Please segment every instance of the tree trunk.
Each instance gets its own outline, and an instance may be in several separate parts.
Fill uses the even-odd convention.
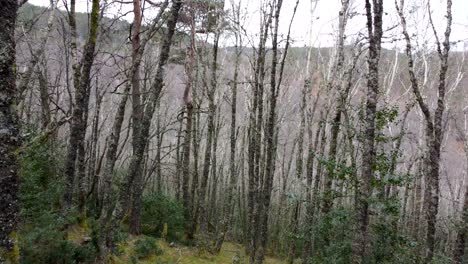
[[[146,106],[141,123],[141,128],[136,146],[137,146],[130,161],[129,169],[129,173],[123,181],[116,207],[113,212],[113,216],[110,223],[106,224],[106,237],[111,241],[108,241],[108,245],[113,245],[113,234],[117,229],[120,222],[123,218],[128,207],[130,199],[130,191],[134,186],[136,173],[141,167],[145,148],[148,141],[151,122],[157,102],[164,84],[164,78],[165,66],[168,62],[170,49],[175,31],[175,27],[179,16],[179,12],[182,5],[182,1],[174,0],[171,9],[169,18],[167,22],[167,29],[166,34],[163,40],[163,44],[161,49],[155,77],[152,85],[150,89],[150,93],[147,106]]]
[[[142,14],[140,0],[133,0],[133,11],[134,19],[132,25],[132,34],[131,38],[132,50],[132,61],[131,76],[130,76],[132,87],[132,141],[133,155],[138,155],[139,151],[139,141],[141,125],[141,121],[143,117],[143,106],[141,102],[140,75],[141,54],[140,53],[140,35],[142,18]],[[129,176],[135,178],[135,184],[133,190],[133,198],[132,202],[129,226],[129,232],[134,235],[138,235],[141,233],[140,216],[140,209],[142,196],[143,186],[142,187],[144,175],[140,167],[133,171],[128,172],[135,175]],[[148,145],[145,141],[144,146]]]
[[[211,163],[211,155],[213,147],[213,140],[215,132],[215,119],[216,111],[215,98],[214,98],[217,86],[217,66],[218,46],[220,34],[216,32],[215,40],[213,48],[213,55],[211,69],[211,80],[210,87],[207,87],[207,92],[209,103],[208,109],[207,126],[206,144],[205,148],[203,169],[202,173],[201,184],[199,191],[198,199],[199,207],[198,206],[199,214],[200,231],[203,236],[207,232],[208,216],[207,209],[206,196],[209,174]],[[194,219],[194,221],[198,221],[198,219]]]
[[[275,143],[276,121],[276,107],[280,83],[277,83],[277,66],[278,60],[277,56],[278,52],[278,36],[279,20],[282,4],[282,0],[279,0],[276,4],[274,16],[274,23],[272,41],[272,60],[270,80],[270,92],[268,120],[266,125],[265,134],[266,159],[265,162],[265,173],[260,174],[260,177],[264,176],[263,184],[259,185],[262,187],[260,192],[259,207],[258,212],[259,222],[258,252],[256,252],[256,258],[255,263],[259,264],[263,263],[266,251],[266,247],[268,236],[268,220],[271,195],[273,184],[273,179],[275,171],[276,149]],[[287,53],[287,45],[284,52]]]
[[[179,126],[177,134],[176,153],[176,170],[175,181],[176,179],[175,189],[176,199],[179,200],[182,198],[181,191],[182,184],[181,173],[181,168],[183,164],[183,162],[182,155],[180,150],[182,145],[181,142],[183,127],[183,118],[178,118]]]
[[[461,264],[463,260],[463,257],[465,254],[466,237],[468,233],[468,184],[464,183],[466,184],[465,190],[465,194],[463,202],[462,217],[462,223],[457,235],[454,250],[454,255],[453,259],[454,263],[459,264]],[[468,152],[466,153],[467,157],[467,162],[468,160]],[[465,147],[466,151],[468,151],[468,147]],[[464,144],[467,145],[467,143]]]
[[[310,130],[309,134],[310,140],[308,152],[307,163],[307,186],[308,190],[306,196],[306,202],[307,200],[306,209],[306,223],[305,242],[303,254],[303,258],[306,263],[312,255],[314,248],[313,227],[315,223],[315,213],[318,203],[318,196],[320,191],[319,189],[321,184],[320,175],[316,172],[314,180],[314,167],[316,156],[317,150],[319,146],[320,136],[323,130],[326,130],[326,125],[323,119],[323,112],[322,110],[318,127],[317,127],[314,138],[313,143],[312,142],[312,134]],[[313,113],[315,113],[315,108],[317,104],[317,100],[314,105]],[[326,143],[323,141],[322,145]]]
[[[19,97],[20,99],[28,87],[29,83],[37,65],[41,59],[41,58],[44,53],[49,35],[53,27],[54,18],[58,2],[58,0],[52,0],[51,2],[50,13],[47,20],[47,24],[45,28],[41,29],[43,35],[39,41],[39,47],[35,50],[31,50],[31,58],[21,79],[20,80],[18,89],[19,93]]]
[[[52,121],[51,116],[51,112],[49,102],[49,98],[48,83],[47,76],[46,72],[44,72],[40,70],[38,70],[39,87],[40,97],[41,106],[42,122],[42,129],[46,129],[51,122]]]
[[[225,238],[229,223],[230,223],[233,215],[233,207],[234,203],[233,194],[235,190],[237,182],[236,163],[235,159],[236,157],[237,121],[236,117],[237,113],[237,92],[239,69],[239,64],[241,55],[239,42],[240,42],[239,34],[236,30],[235,35],[236,40],[235,45],[235,64],[234,75],[231,83],[231,113],[230,136],[230,158],[229,171],[230,177],[228,186],[226,192],[223,211],[224,213],[217,239],[215,243],[214,252],[219,253]]]
[[[186,239],[191,240],[194,238],[195,229],[193,222],[193,207],[195,203],[194,191],[196,186],[198,185],[198,164],[198,146],[196,129],[197,125],[193,126],[194,117],[193,114],[193,100],[195,96],[194,82],[195,52],[196,54],[195,31],[195,16],[193,8],[190,4],[189,6],[190,10],[190,26],[191,32],[190,45],[187,49],[187,59],[185,69],[187,77],[187,81],[183,97],[185,106],[186,118],[185,136],[184,139],[182,157],[182,189],[185,225],[184,228]],[[190,189],[190,158],[192,139],[193,137],[194,169],[194,176],[192,182],[192,189]]]
[[[193,107],[191,101],[186,100],[186,110],[185,110],[187,114],[186,119],[186,123],[184,141],[183,145],[182,160],[182,191],[184,212],[185,228],[184,226],[186,238],[189,240],[193,240],[192,221],[192,215],[191,206],[192,202],[190,193],[189,189],[190,185],[190,155],[192,127],[193,113]]]
[[[66,180],[63,209],[65,213],[69,210],[72,204],[74,185],[75,181],[76,163],[79,148],[84,142],[86,127],[85,112],[87,112],[89,97],[90,77],[95,55],[95,49],[99,23],[99,0],[93,0],[92,5],[89,33],[82,60],[79,65],[74,65],[75,75],[74,74],[75,96],[75,105],[72,112],[70,128],[69,144],[66,157],[65,166],[65,174]],[[76,41],[76,25],[74,7],[74,0],[72,0],[72,5],[69,19],[70,27],[72,32],[72,53],[76,46],[73,41]]]
[[[303,175],[303,167],[304,157],[303,159],[304,151],[304,140],[306,117],[306,112],[305,114],[307,103],[308,85],[304,85],[302,91],[300,110],[300,121],[298,139],[297,138],[298,151],[296,157],[296,179],[299,183],[302,179]],[[296,253],[296,236],[298,235],[299,213],[300,204],[300,200],[294,202],[295,203],[291,220],[291,237],[289,242],[288,263],[293,264]],[[300,192],[300,195],[302,195],[301,187],[298,191]]]
[[[19,263],[19,257],[16,244],[16,228],[18,221],[19,206],[18,201],[19,175],[18,177],[19,166],[16,152],[20,144],[19,126],[16,111],[16,86],[14,66],[16,62],[15,41],[14,33],[17,14],[18,4],[17,0],[8,0],[2,2],[2,8],[0,8],[0,23],[2,27],[0,30],[0,123],[0,153],[1,157],[0,164],[0,262],[13,263]]]
[[[252,106],[249,118],[250,119],[248,137],[249,137],[248,152],[248,172],[249,176],[248,207],[248,215],[249,221],[247,233],[249,237],[249,244],[246,251],[250,254],[249,261],[252,264],[255,262],[258,242],[259,228],[258,216],[259,216],[260,195],[261,179],[260,171],[261,157],[261,146],[263,114],[263,95],[265,72],[265,58],[266,54],[265,47],[269,28],[271,23],[273,9],[269,13],[264,14],[266,17],[261,25],[261,32],[255,68]]]
[[[338,138],[343,110],[347,101],[349,90],[343,89],[342,80],[342,71],[344,60],[344,49],[345,31],[347,22],[348,14],[349,0],[347,0],[342,2],[342,7],[339,13],[339,30],[337,43],[336,60],[331,79],[328,84],[330,87],[334,87],[338,91],[337,105],[332,123],[330,145],[329,149],[328,160],[331,164],[327,169],[325,176],[324,193],[324,200],[322,208],[322,212],[326,218],[333,205],[333,200],[334,200],[332,188],[333,180],[337,163]],[[329,243],[328,237],[325,237],[325,244]]]
[[[426,249],[424,263],[429,263],[433,261],[435,246],[435,235],[440,193],[439,180],[441,145],[444,129],[442,124],[445,107],[446,82],[446,78],[448,67],[448,59],[450,47],[450,39],[452,20],[452,0],[447,0],[447,6],[446,15],[447,23],[443,43],[440,42],[432,19],[430,4],[428,3],[429,22],[433,30],[436,37],[436,46],[440,61],[437,103],[433,119],[427,103],[424,100],[421,94],[416,77],[414,69],[414,62],[412,54],[412,46],[409,34],[407,30],[406,21],[403,11],[404,5],[404,0],[401,0],[399,5],[395,3],[397,11],[399,15],[404,37],[406,44],[406,53],[408,60],[408,71],[410,78],[412,89],[418,103],[426,121],[426,142],[428,149],[428,154],[426,158],[425,163],[427,170],[426,184],[424,192],[424,206],[427,225],[426,236]]]
[[[352,259],[353,263],[364,263],[369,256],[369,248],[370,240],[368,227],[369,225],[369,200],[372,194],[372,183],[374,176],[374,163],[376,155],[375,148],[375,122],[377,107],[377,101],[379,89],[379,66],[381,43],[382,33],[383,1],[373,1],[373,7],[369,0],[366,0],[366,6],[367,25],[369,40],[369,52],[367,62],[368,66],[367,87],[364,133],[364,145],[362,157],[362,169],[359,189],[357,191],[357,223],[358,227],[356,233],[353,243],[353,250]]]
[[[99,191],[102,196],[102,209],[100,215],[100,225],[101,229],[99,241],[100,259],[104,261],[107,257],[107,249],[111,247],[111,245],[107,244],[107,239],[105,230],[106,226],[110,219],[113,206],[112,199],[114,192],[112,189],[112,182],[115,164],[117,159],[117,153],[120,137],[122,125],[124,120],[126,105],[129,96],[130,84],[127,84],[123,92],[123,96],[120,101],[118,107],[116,114],[114,118],[113,127],[111,133],[107,139],[108,148],[106,154],[106,164],[105,164],[101,187]]]

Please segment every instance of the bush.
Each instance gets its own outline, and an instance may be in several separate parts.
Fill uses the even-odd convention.
[[[91,243],[83,245],[67,240],[65,232],[62,231],[66,221],[60,214],[60,202],[63,195],[63,182],[59,176],[60,167],[63,163],[58,157],[64,156],[56,152],[54,148],[46,140],[29,143],[20,153],[21,169],[20,177],[21,177],[20,193],[19,197],[22,205],[20,215],[21,220],[18,230],[18,236],[20,251],[20,261],[24,264],[40,264],[59,263],[63,264],[84,263],[92,263],[96,252],[96,247]]]
[[[145,235],[156,237],[163,237],[172,240],[178,240],[182,238],[184,225],[183,208],[182,204],[174,199],[160,194],[152,194],[144,197],[143,200],[143,207],[141,220],[142,222],[142,230]]]
[[[135,256],[139,259],[147,258],[148,257],[153,254],[158,256],[163,254],[162,250],[157,243],[156,239],[151,237],[147,237],[140,239],[135,242]]]
[[[57,157],[62,156],[52,150],[54,149],[46,142],[37,142],[32,144],[21,152],[20,159],[21,169],[20,173],[21,181],[20,187],[21,213],[21,222],[26,224],[30,223],[32,224],[37,223],[37,218],[40,218],[44,213],[53,212],[58,212],[60,209],[60,202],[63,195],[63,179],[57,175],[62,163]]]

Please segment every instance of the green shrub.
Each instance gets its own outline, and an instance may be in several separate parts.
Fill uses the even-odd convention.
[[[92,263],[96,252],[96,246],[92,243],[81,245],[66,239],[66,235],[63,229],[66,221],[72,224],[74,223],[65,219],[60,213],[61,205],[61,200],[63,196],[64,185],[59,172],[63,163],[59,157],[62,157],[50,143],[46,140],[36,140],[36,141],[24,144],[27,146],[20,152],[21,171],[20,175],[21,179],[20,192],[19,197],[22,205],[20,215],[21,220],[18,230],[18,236],[20,251],[20,261],[24,264],[40,264],[59,263],[63,264],[84,263]]]
[[[184,225],[183,208],[182,204],[174,199],[160,194],[152,194],[144,197],[143,200],[143,206],[141,222],[142,222],[142,229],[144,234],[155,237],[164,237],[170,240],[178,240],[182,237]]]
[[[57,212],[45,211],[37,217],[35,223],[26,225],[21,225],[19,231],[19,245],[21,249],[21,263],[26,264],[39,264],[60,263],[64,264],[83,263],[92,263],[96,252],[96,246],[92,243],[85,244],[83,245],[67,240],[64,231],[62,231],[64,225],[64,221]]]
[[[21,213],[21,223],[37,223],[37,218],[46,212],[56,212],[60,210],[60,202],[63,195],[63,181],[57,172],[60,171],[62,162],[58,158],[60,155],[54,152],[53,148],[46,142],[37,142],[32,144],[21,152],[20,156],[21,172],[20,170],[21,183],[20,187]]]
[[[162,250],[157,243],[156,239],[151,237],[146,237],[141,239],[140,239],[135,242],[135,249],[134,247],[135,252],[135,256],[139,259],[143,259],[148,257],[154,254],[158,256],[163,254]]]

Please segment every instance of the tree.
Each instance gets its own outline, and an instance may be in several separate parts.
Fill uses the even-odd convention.
[[[263,263],[266,252],[267,241],[268,237],[268,229],[269,209],[271,201],[271,196],[273,185],[273,180],[275,172],[275,168],[277,145],[276,136],[277,138],[277,103],[283,77],[285,61],[287,56],[290,42],[290,37],[291,25],[296,13],[297,7],[299,2],[297,0],[290,23],[282,58],[278,61],[278,33],[281,9],[283,4],[282,0],[279,0],[272,5],[271,13],[269,20],[274,19],[272,34],[272,57],[270,77],[269,110],[266,123],[264,143],[266,147],[265,150],[265,168],[260,170],[259,201],[257,205],[257,213],[259,228],[257,247],[258,252],[254,252],[255,259],[255,263],[259,264]],[[261,123],[262,113],[261,109],[262,105],[259,105],[259,113],[257,122]],[[263,83],[260,87],[263,89]],[[252,262],[252,254],[251,256],[251,264]],[[261,166],[261,163],[256,166]]]
[[[382,27],[383,13],[383,0],[373,0],[372,6],[370,0],[366,0],[365,4],[367,23],[367,27],[369,42],[369,48],[367,60],[368,69],[367,80],[366,109],[365,110],[364,141],[362,157],[362,168],[359,187],[356,191],[357,201],[357,228],[353,245],[353,254],[352,261],[355,263],[362,263],[369,255],[369,246],[370,242],[369,233],[369,204],[372,193],[372,182],[374,178],[374,164],[376,156],[376,152],[374,147],[376,126],[375,125],[379,87],[379,63],[383,31]]]
[[[93,0],[92,5],[90,20],[89,34],[83,52],[83,57],[79,63],[76,52],[76,37],[77,39],[76,25],[75,0],[71,0],[69,18],[69,22],[71,33],[71,46],[73,58],[75,62],[73,65],[74,73],[73,80],[75,91],[75,102],[71,118],[69,142],[66,158],[65,172],[66,184],[66,189],[64,195],[64,202],[63,207],[65,214],[71,208],[75,184],[76,166],[78,158],[84,159],[84,145],[85,133],[87,126],[87,116],[90,92],[91,71],[95,56],[95,50],[98,32],[99,22],[99,0]],[[81,212],[83,213],[84,202],[81,196]],[[81,183],[83,175],[80,174],[79,182]],[[84,193],[84,190],[80,188],[80,192]],[[81,163],[85,162],[81,159]]]
[[[239,27],[240,19],[240,4],[232,8],[234,17],[235,55],[235,62],[233,78],[230,83],[231,89],[231,111],[230,142],[229,179],[229,184],[227,188],[227,192],[224,203],[223,212],[223,218],[221,222],[217,238],[214,247],[214,252],[219,253],[226,236],[226,233],[228,229],[228,225],[231,223],[234,211],[234,199],[233,195],[235,191],[238,180],[236,166],[236,152],[237,130],[237,102],[239,71],[239,67],[241,56],[242,37],[241,36]]]
[[[406,25],[406,19],[403,12],[404,4],[404,0],[400,0],[400,3],[395,2],[396,8],[400,18],[403,34],[406,44],[406,55],[408,59],[408,69],[412,90],[418,104],[424,116],[426,124],[426,142],[428,154],[426,156],[425,164],[427,168],[427,175],[424,196],[426,212],[425,213],[427,223],[425,263],[430,263],[434,257],[436,224],[438,211],[440,191],[439,181],[440,167],[441,144],[443,137],[443,119],[445,108],[446,82],[448,67],[448,60],[450,48],[450,39],[452,20],[452,0],[446,0],[447,5],[446,14],[447,23],[443,42],[441,43],[433,23],[430,5],[428,1],[429,22],[435,36],[437,52],[440,62],[439,77],[437,89],[438,93],[437,102],[437,106],[432,117],[431,112],[427,103],[423,98],[420,90],[414,69],[414,64],[411,40]]]
[[[15,247],[16,239],[15,233],[18,220],[19,207],[18,198],[19,179],[18,174],[19,169],[16,151],[20,145],[20,140],[19,125],[15,108],[16,94],[15,65],[15,38],[14,36],[18,5],[16,0],[2,1],[2,7],[0,11],[0,24],[3,26],[0,30],[0,123],[0,152],[1,156],[0,161],[0,262],[15,263],[19,262],[17,248]]]
[[[167,31],[163,39],[162,47],[159,56],[159,60],[154,80],[150,89],[150,95],[148,103],[144,110],[138,137],[135,146],[138,146],[133,152],[129,167],[129,173],[125,178],[119,193],[117,203],[113,211],[112,216],[109,222],[105,223],[102,232],[105,232],[106,242],[107,245],[113,245],[113,236],[125,214],[128,209],[129,205],[131,191],[135,184],[142,184],[142,183],[134,182],[142,162],[145,149],[148,142],[151,123],[152,118],[164,84],[164,79],[165,65],[168,63],[169,55],[173,37],[175,33],[175,28],[178,20],[179,12],[182,6],[182,1],[177,0],[173,0],[170,12],[170,16],[167,22]]]
[[[461,264],[463,260],[463,257],[465,254],[466,237],[468,233],[468,186],[465,182],[466,185],[465,190],[465,195],[463,199],[463,205],[461,215],[462,217],[459,229],[457,232],[456,242],[453,251],[453,257],[454,263]],[[465,127],[463,131],[458,132],[462,134],[463,145],[465,154],[465,161],[468,166],[468,131],[466,126],[468,114],[466,111],[464,114]]]

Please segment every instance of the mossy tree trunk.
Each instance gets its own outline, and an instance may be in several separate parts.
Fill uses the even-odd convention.
[[[18,263],[19,259],[15,238],[15,233],[18,220],[19,207],[18,200],[18,196],[19,178],[18,173],[19,169],[16,151],[20,144],[19,126],[16,111],[16,95],[15,62],[16,57],[15,48],[15,39],[14,34],[17,14],[18,4],[17,0],[7,0],[2,2],[2,6],[0,9],[0,25],[2,25],[0,32],[0,156],[1,154],[0,163],[0,263]]]
[[[99,24],[99,0],[93,0],[91,13],[88,39],[84,48],[82,59],[80,63],[74,65],[75,104],[73,109],[71,118],[69,142],[66,156],[65,167],[65,184],[64,203],[63,207],[65,214],[72,206],[73,195],[75,184],[75,178],[78,155],[84,155],[84,151],[78,151],[84,147],[84,142],[87,124],[87,116],[88,108],[91,71],[95,56],[95,50]],[[72,34],[72,53],[76,51],[76,20],[74,8],[74,0],[72,0],[72,5],[69,17],[69,22]],[[78,179],[80,182],[82,179]],[[76,58],[76,53],[74,57]]]

